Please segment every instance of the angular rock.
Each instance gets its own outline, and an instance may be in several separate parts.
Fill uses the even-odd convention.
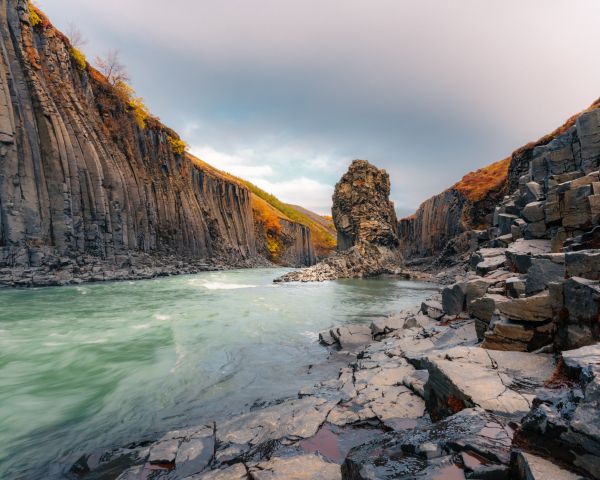
[[[429,378],[425,388],[426,403],[428,410],[433,417],[445,417],[463,409],[478,406],[488,411],[518,420],[529,412],[535,389],[544,385],[554,370],[554,361],[550,355],[487,350],[475,347],[456,347],[446,351],[429,355],[422,364],[429,372]]]
[[[495,311],[499,304],[509,301],[510,300],[501,295],[487,294],[482,297],[474,300],[469,304],[468,309],[469,313],[473,316],[486,323],[489,323]]]
[[[477,264],[476,269],[477,274],[482,276],[488,274],[488,273],[501,268],[505,265],[507,259],[503,256],[492,257],[486,258],[482,261]]]
[[[548,258],[531,258],[531,266],[528,271],[526,286],[526,293],[529,295],[539,292],[546,289],[549,283],[562,281],[565,277],[564,255],[560,254],[553,254],[558,256],[561,258],[551,260]],[[559,260],[562,259],[562,264],[552,260]]]
[[[503,213],[498,215],[498,226],[499,234],[502,235],[511,234],[511,227],[513,223],[518,217],[515,215],[507,214]]]
[[[186,477],[182,480],[248,480],[248,474],[246,469],[243,464],[237,463],[232,466],[217,470],[210,471],[199,474]]]
[[[465,284],[455,284],[442,290],[442,310],[448,315],[459,315],[464,310],[465,304]]]
[[[342,480],[340,466],[336,464],[328,462],[318,455],[314,454],[309,454],[283,458],[276,458],[250,466],[249,471],[251,480]]]
[[[511,244],[506,251],[507,262],[509,269],[519,273],[526,273],[531,265],[531,257],[533,256],[551,253],[551,242],[548,240],[531,240],[519,239]]]
[[[372,341],[371,330],[368,325],[348,325],[331,329],[330,332],[331,336],[337,341],[342,349],[351,352],[355,352],[365,345]]]
[[[524,280],[518,277],[514,277],[506,280],[506,291],[508,296],[512,298],[519,298],[520,296],[525,294],[526,288],[526,284]]]
[[[522,216],[529,222],[538,222],[545,219],[546,216],[545,211],[545,202],[532,202],[527,204],[524,208],[522,212]]]
[[[600,251],[596,250],[583,250],[581,251],[565,253],[565,259],[566,275],[569,277],[580,277],[592,280],[600,280]]]
[[[516,454],[515,465],[518,475],[518,480],[544,480],[548,479],[557,480],[585,480],[583,477],[568,471],[541,457],[521,451]]]
[[[480,409],[466,409],[431,426],[427,425],[383,435],[367,444],[351,449],[342,467],[343,479],[388,480],[403,478],[443,479],[464,478],[463,470],[451,460],[454,455],[464,453],[469,466],[465,470],[471,471],[481,468],[484,462],[490,470],[495,468],[497,472],[505,472],[501,477],[478,477],[482,478],[507,478],[512,432],[506,419],[489,414]]]
[[[435,320],[441,319],[444,315],[442,304],[438,301],[431,299],[422,302],[421,311],[426,315]]]
[[[533,296],[515,299],[508,299],[505,301],[497,304],[498,310],[507,317],[513,320],[517,320],[533,322],[543,322],[552,319],[552,309],[551,307],[549,293],[546,291]]]

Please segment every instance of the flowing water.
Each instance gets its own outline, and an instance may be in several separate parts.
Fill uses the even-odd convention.
[[[329,351],[318,344],[316,332],[337,324],[370,322],[374,316],[381,316],[418,303],[429,294],[430,285],[393,279],[345,280],[316,284],[273,284],[272,279],[290,270],[280,269],[259,269],[212,272],[152,280],[24,290],[0,289],[0,478],[61,478],[60,470],[84,452],[122,444],[162,431],[245,410],[254,403],[294,395],[301,387],[310,385],[332,374],[325,368],[310,368],[325,364]]]

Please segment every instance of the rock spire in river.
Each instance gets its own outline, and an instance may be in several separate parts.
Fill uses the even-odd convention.
[[[332,215],[338,236],[338,252],[314,266],[300,271],[292,272],[282,277],[277,281],[321,281],[339,278],[368,277],[386,273],[395,273],[400,266],[401,258],[399,249],[398,226],[393,203],[389,198],[390,190],[390,180],[387,172],[374,166],[365,160],[354,160],[347,171],[336,185],[333,197]]]

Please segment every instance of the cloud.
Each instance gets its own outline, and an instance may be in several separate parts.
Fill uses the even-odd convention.
[[[331,215],[331,200],[333,193],[333,187],[305,177],[300,177],[291,180],[276,182],[272,182],[265,179],[255,179],[254,183],[262,189],[276,196],[285,202],[302,206],[317,213],[324,215]]]
[[[136,87],[151,108],[165,123],[181,132],[188,144],[197,146],[205,160],[236,174],[278,183],[303,178],[332,187],[352,158],[365,158],[390,171],[393,195],[399,209],[415,209],[421,201],[456,182],[463,174],[504,157],[519,146],[550,131],[599,96],[600,65],[597,61],[599,1],[523,0],[379,0],[367,3],[361,0],[235,0],[228,2],[172,0],[166,8],[163,0],[105,0],[96,3],[77,0],[37,0],[60,27],[74,20],[90,40],[86,48],[89,58],[109,48],[120,48]],[[309,191],[301,203],[312,202]]]

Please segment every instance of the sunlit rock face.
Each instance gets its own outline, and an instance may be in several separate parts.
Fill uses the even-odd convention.
[[[402,258],[399,249],[398,226],[393,203],[389,200],[390,188],[390,180],[387,172],[372,165],[367,160],[354,160],[346,173],[336,185],[333,200],[332,214],[337,233],[337,253],[310,268],[289,273],[276,281],[301,281],[306,282],[332,280],[339,278],[354,278],[369,277],[389,273],[396,273],[400,267]]]
[[[333,200],[332,215],[337,232],[338,244],[338,251],[345,251],[356,245],[363,244],[369,244],[395,248],[399,243],[398,238],[397,221],[393,203],[389,200],[390,190],[390,180],[387,172],[372,165],[367,160],[354,160],[346,173],[336,185]]]

